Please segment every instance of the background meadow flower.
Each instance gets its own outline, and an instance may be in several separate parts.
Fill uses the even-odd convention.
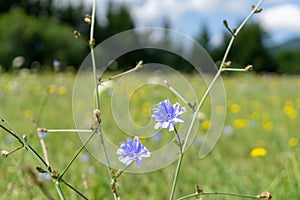
[[[119,161],[122,163],[123,163],[128,166],[129,165],[133,162],[135,162],[139,168],[140,167],[142,166],[142,158],[149,158],[151,154],[150,153],[146,147],[145,148],[141,142],[140,142],[138,137],[134,137],[134,138],[133,142],[131,138],[129,138],[127,139],[127,143],[123,141],[120,143],[120,147],[117,151],[117,154],[122,155],[119,157]]]
[[[180,104],[178,103],[176,103],[172,105],[169,100],[170,99],[166,99],[158,104],[156,108],[153,108],[153,112],[152,117],[153,120],[157,121],[157,122],[154,127],[154,129],[164,128],[168,128],[170,132],[174,130],[174,125],[179,122],[184,122],[183,118],[180,115],[186,112],[186,110],[184,107],[180,108]]]
[[[263,157],[267,155],[267,150],[265,148],[261,147],[259,147],[252,149],[252,151],[250,152],[250,156],[253,157]]]

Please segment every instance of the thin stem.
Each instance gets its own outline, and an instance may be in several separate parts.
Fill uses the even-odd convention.
[[[177,199],[177,200],[181,200],[188,199],[194,197],[198,197],[202,195],[220,195],[233,196],[246,198],[253,199],[259,199],[264,198],[266,197],[261,197],[250,195],[234,193],[224,192],[204,192],[200,193],[196,193],[188,195],[182,197]]]
[[[224,64],[227,59],[229,52],[231,49],[233,43],[237,35],[245,24],[246,24],[256,11],[258,7],[259,7],[263,0],[260,0],[257,5],[253,8],[252,12],[248,15],[238,28],[232,35],[231,39],[224,54],[222,61],[218,70],[215,76],[205,92],[197,107],[195,111],[190,125],[187,134],[186,138],[181,148],[181,152],[180,157],[178,161],[174,179],[171,193],[170,198],[170,200],[173,200],[177,182],[178,177],[181,166],[182,161],[185,150],[194,125],[198,114],[204,102],[212,88],[221,74],[224,66],[226,66]]]
[[[164,80],[164,84],[168,87],[168,89],[172,92],[179,98],[194,111],[195,107],[194,109],[195,106],[194,106],[189,102],[178,92],[173,88],[167,80]]]
[[[90,39],[89,44],[90,42],[90,51],[91,55],[93,72],[95,87],[96,105],[96,109],[100,110],[100,102],[98,88],[98,83],[96,71],[96,64],[94,50],[94,32],[95,16],[96,4],[96,0],[93,0],[92,11],[91,20]],[[104,152],[106,161],[108,166],[108,170],[109,172],[110,178],[112,178],[111,171],[110,173],[111,168],[110,165],[106,148],[105,143],[104,145],[103,135],[100,124],[101,120],[100,118],[98,119],[97,132],[99,133],[101,144],[102,147]]]
[[[123,170],[119,170],[114,174],[112,179],[111,182],[111,189],[115,200],[118,200],[119,196],[117,190],[117,185],[116,187],[117,180],[123,173],[125,170],[131,166],[133,162],[130,163],[130,164],[126,166]]]
[[[96,131],[92,132],[92,133],[81,147],[73,157],[71,160],[60,175],[58,179],[59,180],[61,180],[63,176],[67,171],[69,168],[73,163],[78,156],[81,152],[86,146],[90,140],[91,140],[94,135],[95,135]]]
[[[181,153],[177,164],[175,175],[173,181],[171,193],[170,198],[170,200],[173,200],[174,198],[176,187],[179,174],[183,158],[183,155],[185,154]]]
[[[0,126],[0,127],[7,132],[17,139],[23,146],[27,151],[28,149],[31,154],[32,152],[32,155],[38,159],[44,166],[48,167],[47,163],[45,161],[31,146],[16,134],[2,125],[1,123]]]
[[[176,128],[175,126],[174,129],[174,130],[177,137],[180,149],[180,156],[178,160],[176,169],[173,181],[171,193],[170,198],[170,200],[173,200],[174,198],[176,187],[178,179],[181,166],[183,158],[184,152],[183,152],[181,140]]]
[[[112,80],[117,78],[128,74],[138,70],[138,69],[142,68],[143,61],[139,61],[135,67],[129,70],[124,72],[111,77],[107,79],[99,81],[102,83],[106,81]]]
[[[55,186],[61,200],[65,200],[66,199],[62,191],[58,180],[55,182]]]
[[[113,178],[111,173],[111,169],[112,169],[110,165],[110,161],[109,160],[107,151],[104,141],[103,137],[103,133],[101,128],[100,125],[97,129],[98,134],[99,132],[100,140],[101,144],[103,152],[104,152],[106,162],[109,176],[110,176],[110,180],[111,179]]]
[[[240,25],[232,35],[229,43],[224,54],[223,58],[218,71],[214,78],[207,89],[199,103],[193,116],[189,129],[187,134],[186,139],[183,145],[183,152],[184,152],[193,127],[197,117],[199,111],[212,88],[219,77],[220,76],[224,66],[225,61],[226,63],[227,58],[232,46],[235,39],[237,35],[243,27],[255,13],[263,1],[264,0],[260,0],[250,13]]]
[[[44,140],[42,136],[40,135],[42,134],[39,134],[39,138],[41,145],[45,160],[45,161],[49,167],[50,164],[49,163],[48,153],[47,152],[47,148]]]
[[[75,133],[91,133],[94,131],[90,129],[48,129],[47,132],[49,133],[53,132],[51,133],[66,133],[70,132]]]
[[[236,68],[222,68],[222,71],[238,71],[243,72],[248,71],[246,69]]]
[[[123,170],[119,170],[117,173],[117,175],[113,178],[115,179],[119,178],[125,171],[127,169],[135,162],[131,162],[130,164],[126,166]]]
[[[80,196],[84,199],[88,200],[88,198],[81,193],[75,188],[71,185],[62,179],[60,181],[62,182],[74,191]]]
[[[98,83],[96,69],[96,65],[94,49],[94,35],[93,37],[94,31],[95,18],[96,0],[93,0],[92,12],[91,21],[90,38],[89,42],[92,64],[94,78],[95,86],[96,105],[96,108],[99,109],[100,109],[100,103],[98,89]]]

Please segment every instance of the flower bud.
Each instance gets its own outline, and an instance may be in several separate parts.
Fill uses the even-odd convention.
[[[253,65],[249,65],[244,68],[246,70],[244,71],[249,71],[253,69]]]
[[[84,20],[87,24],[90,24],[91,22],[91,17],[92,19],[91,15],[87,14],[86,13]]]
[[[80,38],[81,36],[80,32],[76,30],[74,30],[73,33],[75,37],[76,38]]]
[[[93,113],[94,115],[94,119],[95,123],[99,123],[100,121],[100,115],[101,113],[99,109],[94,109]]]
[[[272,195],[268,192],[263,192],[261,193],[256,196],[257,198],[261,198],[272,199]]]
[[[224,62],[224,67],[228,67],[231,66],[232,62],[230,61],[226,61],[228,62]]]
[[[203,189],[201,188],[200,187],[197,183],[195,186],[196,193],[199,194],[203,192]]]
[[[9,155],[9,152],[5,150],[2,150],[1,152],[1,156],[2,155],[6,157]]]
[[[28,140],[27,135],[23,135],[23,137],[22,137],[25,142],[27,142],[27,138]]]

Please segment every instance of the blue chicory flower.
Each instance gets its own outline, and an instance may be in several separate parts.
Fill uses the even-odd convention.
[[[43,139],[47,137],[48,136],[48,132],[47,129],[43,128],[38,128],[37,132],[38,130],[38,136]]]
[[[142,166],[142,159],[143,157],[147,158],[150,157],[150,153],[146,147],[145,148],[141,142],[140,142],[138,137],[136,136],[132,142],[132,139],[130,138],[127,139],[127,143],[123,141],[120,143],[120,147],[117,151],[117,154],[122,155],[118,158],[120,162],[126,164],[124,165],[129,165],[133,162],[135,162],[136,163],[138,167]]]
[[[61,63],[60,61],[56,60],[54,60],[52,64],[54,68],[56,68],[60,67]]]
[[[186,112],[186,110],[184,107],[180,108],[180,104],[178,103],[176,103],[172,105],[168,99],[159,103],[156,108],[153,108],[153,112],[152,117],[153,120],[157,121],[157,122],[154,127],[154,129],[164,128],[168,128],[170,132],[174,130],[174,125],[179,122],[184,122],[183,118],[179,116],[182,114]]]
[[[46,180],[50,180],[51,178],[51,176],[47,173],[39,173],[39,175],[42,179]]]

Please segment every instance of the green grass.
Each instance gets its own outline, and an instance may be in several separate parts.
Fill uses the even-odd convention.
[[[296,138],[299,142],[299,130],[300,94],[298,90],[300,86],[300,77],[294,76],[259,76],[251,74],[240,74],[236,76],[224,76],[223,80],[225,85],[227,98],[226,108],[227,112],[225,126],[233,128],[233,134],[228,135],[222,134],[213,151],[203,159],[198,158],[199,145],[195,144],[191,146],[184,158],[176,195],[178,197],[194,192],[194,185],[199,184],[205,192],[214,191],[239,193],[255,195],[263,191],[269,191],[275,199],[298,199],[300,195],[300,186],[299,145],[291,146],[290,142],[291,138]],[[27,134],[29,143],[42,155],[42,151],[36,133],[36,129],[32,119],[38,120],[38,127],[55,128],[75,128],[72,116],[72,91],[74,75],[61,74],[51,75],[22,74],[20,75],[0,75],[0,113],[9,121],[19,134]],[[2,179],[0,183],[0,199],[47,199],[33,181],[28,172],[29,167],[36,173],[34,168],[41,165],[26,151],[22,150],[11,155],[7,158],[1,156],[0,173]],[[168,199],[176,164],[173,164],[161,170],[144,174],[124,174],[119,180],[120,193],[123,199]],[[79,190],[88,195],[89,199],[112,199],[109,186],[110,181],[106,169],[102,164],[92,157],[86,162],[81,162],[81,156],[88,151],[85,150],[66,174],[65,179]],[[81,142],[77,134],[67,133],[52,133],[45,139],[48,149],[50,162],[54,169],[62,171],[75,152],[81,147]],[[136,103],[134,97],[129,100],[135,103],[130,105],[130,111],[137,124],[144,125],[149,122],[140,116],[147,116],[152,104],[160,99],[160,94],[150,94],[142,89],[133,94],[140,97]],[[102,109],[103,128],[117,135],[112,137],[115,142],[125,138],[120,130],[115,127],[105,103],[109,99],[109,95],[103,95]],[[0,150],[12,150],[20,144],[10,139],[5,131],[0,130]],[[39,179],[51,195],[58,199],[56,191],[52,182]],[[250,152],[257,147],[266,148],[267,154],[261,157],[251,157]],[[68,199],[81,199],[73,192],[63,185],[63,189]],[[207,196],[203,199],[240,199],[235,197],[217,196]],[[191,84],[204,86],[195,77],[189,76]],[[209,117],[210,103],[208,100],[202,110]],[[83,178],[84,173],[88,182],[88,191],[84,191]],[[149,104],[142,104],[149,100]],[[202,135],[205,130],[201,128]]]

